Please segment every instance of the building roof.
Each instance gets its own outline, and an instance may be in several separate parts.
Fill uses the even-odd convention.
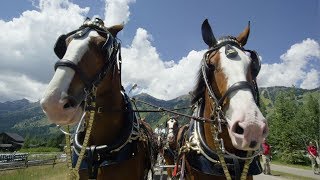
[[[11,144],[0,144],[0,148],[8,148],[14,146]]]
[[[24,142],[24,138],[21,136],[15,133],[12,133],[4,132],[0,134],[5,134],[13,139],[18,142]]]

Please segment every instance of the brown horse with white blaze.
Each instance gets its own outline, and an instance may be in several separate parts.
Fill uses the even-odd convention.
[[[163,151],[163,156],[167,165],[176,165],[176,161],[178,157],[180,147],[183,139],[183,135],[186,130],[188,129],[188,125],[179,126],[178,117],[179,116],[174,116],[169,118],[166,122],[167,140],[167,142],[162,151]],[[173,169],[172,167],[168,167],[167,169],[166,167],[167,173],[167,175],[171,178],[173,174]]]
[[[261,168],[258,157],[263,139],[268,135],[268,128],[266,120],[263,116],[258,107],[259,101],[259,95],[256,78],[260,69],[260,62],[258,54],[254,51],[244,49],[250,32],[250,25],[241,33],[237,37],[226,36],[216,40],[207,19],[202,23],[202,36],[204,41],[209,47],[208,51],[204,54],[199,73],[198,81],[195,87],[192,103],[195,105],[194,116],[201,117],[206,121],[192,120],[184,148],[185,152],[182,156],[186,161],[186,179],[252,179],[252,175],[261,174]]]
[[[65,35],[60,36],[57,41],[54,49],[56,54],[60,59],[55,65],[55,73],[46,90],[40,103],[49,120],[54,123],[61,125],[66,125],[79,123],[78,128],[73,138],[73,146],[72,165],[79,174],[80,179],[133,179],[138,180],[145,179],[148,172],[151,168],[153,160],[149,128],[137,119],[131,105],[129,98],[124,92],[121,81],[121,67],[120,44],[116,37],[117,33],[123,29],[123,25],[117,25],[110,27],[105,27],[103,21],[97,18],[92,20],[87,19],[80,28]],[[89,133],[89,138],[87,146],[83,145],[86,137],[85,131],[92,127]],[[78,123],[85,112],[87,112],[85,122]],[[83,159],[80,163],[76,162],[78,158]],[[82,127],[84,127],[84,131],[81,131]],[[84,152],[83,156],[80,154]]]
[[[166,128],[167,133],[166,140],[167,143],[165,145],[162,151],[165,161],[166,165],[173,165],[175,164],[175,160],[177,156],[178,152],[177,134],[179,129],[179,124],[176,118],[172,117],[170,117],[166,122],[165,126]],[[169,177],[172,177],[172,169],[171,167],[167,167],[166,169]]]

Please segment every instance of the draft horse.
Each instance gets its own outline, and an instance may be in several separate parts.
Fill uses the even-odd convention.
[[[173,117],[175,116],[171,117],[167,120],[165,125],[167,133],[166,142],[167,142],[163,148],[163,156],[165,160],[166,165],[175,165],[176,161],[178,157],[179,150],[182,142],[183,137],[182,136],[187,129],[189,125],[185,125],[181,127],[179,126],[178,117]],[[172,178],[172,174],[173,172],[171,167],[167,167],[166,169],[168,177]]]
[[[259,94],[256,79],[260,69],[260,59],[256,52],[244,48],[250,33],[250,22],[243,32],[236,37],[230,36],[226,36],[216,39],[209,24],[207,18],[203,23],[201,28],[203,40],[209,47],[208,51],[204,54],[199,72],[197,83],[193,92],[193,97],[192,102],[195,108],[193,116],[201,118],[198,119],[194,118],[190,123],[190,128],[186,135],[185,144],[181,149],[180,157],[186,164],[185,175],[186,179],[252,179],[252,175],[260,174],[262,171],[258,156],[261,151],[261,143],[268,133],[268,128],[266,120],[263,116],[258,107],[259,101]]]
[[[122,86],[121,79],[121,60],[120,43],[116,37],[117,33],[123,29],[123,25],[117,25],[110,27],[105,27],[103,21],[97,18],[91,20],[88,17],[79,28],[58,38],[54,48],[56,54],[60,60],[54,64],[55,73],[46,90],[40,102],[43,110],[50,121],[60,125],[66,125],[79,123],[73,138],[72,159],[69,158],[72,179],[134,179],[138,180],[145,179],[154,161],[152,154],[150,135],[152,135],[151,128],[144,122],[138,120],[132,108],[131,103]]]

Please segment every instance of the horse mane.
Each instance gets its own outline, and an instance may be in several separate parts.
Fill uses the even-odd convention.
[[[197,79],[196,84],[193,91],[192,90],[192,95],[191,104],[193,104],[197,102],[199,100],[204,97],[204,93],[206,88],[206,86],[203,75],[202,70],[202,65],[201,65],[199,70],[198,71]],[[212,72],[209,67],[205,65],[205,71],[207,75],[209,82],[211,81],[212,74],[213,70]]]

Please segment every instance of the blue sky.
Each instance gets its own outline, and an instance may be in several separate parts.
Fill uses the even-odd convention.
[[[320,53],[319,46],[319,16],[320,5],[318,0],[280,0],[248,0],[244,1],[228,0],[195,0],[191,1],[179,0],[121,0],[122,4],[114,9],[115,12],[130,13],[129,17],[118,17],[114,14],[108,19],[105,14],[113,7],[112,3],[117,4],[116,0],[75,0],[71,1],[59,0],[50,5],[48,0],[35,1],[27,0],[12,0],[2,2],[0,9],[0,29],[3,25],[9,36],[12,32],[9,27],[18,27],[14,30],[23,33],[24,28],[15,23],[25,24],[32,31],[36,32],[42,27],[48,28],[54,24],[41,25],[42,22],[54,22],[47,14],[53,13],[52,8],[56,11],[63,10],[62,15],[56,15],[56,23],[61,20],[60,26],[52,29],[51,35],[40,33],[39,39],[47,37],[48,45],[42,52],[46,52],[49,57],[46,63],[41,62],[44,67],[40,72],[49,74],[40,78],[31,67],[24,70],[16,65],[24,58],[33,58],[38,56],[31,53],[23,54],[14,64],[9,55],[4,54],[4,65],[0,69],[6,69],[6,73],[0,74],[0,85],[9,88],[15,87],[13,82],[6,81],[4,77],[9,76],[13,78],[24,78],[30,81],[39,88],[27,93],[35,93],[42,90],[49,81],[53,73],[52,66],[55,57],[51,48],[58,33],[64,33],[80,25],[84,17],[100,16],[108,24],[109,19],[115,19],[121,22],[126,21],[125,28],[118,36],[123,42],[125,56],[127,55],[128,63],[150,63],[157,64],[164,75],[155,77],[149,75],[145,76],[154,81],[159,80],[168,91],[162,90],[151,80],[143,79],[144,74],[139,75],[135,78],[130,78],[134,73],[131,68],[124,73],[125,85],[132,83],[138,83],[141,88],[136,91],[149,93],[159,98],[168,99],[184,94],[191,90],[191,85],[181,85],[179,93],[170,92],[170,88],[177,82],[162,82],[163,77],[168,72],[178,71],[182,67],[188,67],[183,63],[200,57],[206,47],[202,40],[200,29],[203,20],[208,18],[216,37],[224,35],[238,35],[251,20],[251,33],[246,48],[258,51],[263,61],[263,67],[260,80],[262,86],[284,85],[289,86],[294,85],[304,88],[314,88],[319,86]],[[14,89],[15,94],[0,90],[0,101],[24,97],[22,90]],[[27,46],[21,42],[11,42],[10,47],[14,47],[16,52],[24,52]],[[63,13],[70,13],[68,18],[72,19],[74,14],[74,22],[66,24],[67,18]],[[132,58],[133,49],[141,51],[136,59]],[[6,46],[5,38],[0,37],[0,46]],[[145,51],[152,54],[150,62],[144,53]],[[40,44],[35,43],[35,48],[44,48]],[[37,95],[29,96],[28,99],[37,99]],[[50,19],[43,21],[38,17]],[[296,75],[288,79],[294,72]],[[35,37],[30,31],[30,37]],[[275,76],[278,72],[282,76]],[[175,77],[184,77],[179,74]],[[30,63],[37,63],[37,60]],[[143,43],[143,47],[138,46]],[[286,82],[279,83],[282,80]]]

